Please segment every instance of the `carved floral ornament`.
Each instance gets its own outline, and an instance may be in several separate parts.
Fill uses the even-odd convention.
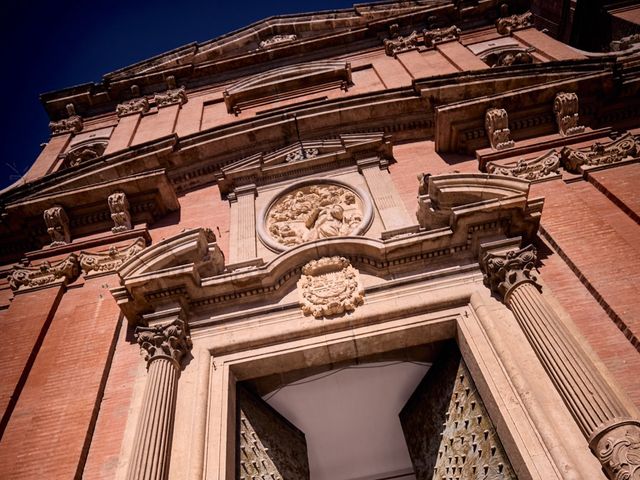
[[[104,273],[114,271],[130,258],[145,248],[146,244],[145,240],[140,236],[130,245],[119,248],[113,246],[106,252],[97,253],[87,252],[81,252],[80,257],[80,265],[84,273],[88,274],[92,272],[97,273]]]
[[[508,116],[505,109],[491,108],[486,111],[485,118],[485,129],[492,148],[498,150],[508,149],[514,147],[515,143],[510,136],[510,130],[508,127]]]
[[[558,174],[561,161],[560,154],[554,150],[551,150],[546,153],[538,157],[529,160],[521,159],[517,161],[515,165],[502,165],[492,162],[488,163],[486,168],[488,173],[515,177],[531,181],[541,180]]]
[[[259,43],[260,49],[266,49],[279,44],[292,42],[297,40],[298,36],[295,34],[277,34],[264,40]]]
[[[609,479],[618,480],[637,480],[640,476],[640,424],[634,420],[616,421],[611,425],[594,435],[590,442],[590,447],[601,463]]]
[[[175,320],[167,325],[160,325],[152,327],[137,327],[135,335],[137,341],[145,355],[145,361],[147,361],[147,366],[153,361],[163,358],[172,361],[178,370],[182,360],[192,347],[192,342],[188,332],[188,327],[186,323],[180,320]]]
[[[10,287],[15,291],[24,290],[38,287],[42,287],[59,281],[64,284],[69,284],[77,279],[79,272],[79,262],[77,254],[70,254],[68,257],[55,264],[46,261],[37,266],[31,267],[15,267],[9,278]]]
[[[574,93],[569,93],[561,92],[555,95],[553,109],[556,116],[556,120],[559,128],[559,133],[564,136],[571,135],[584,132],[585,128],[584,126],[578,124],[579,120],[578,96]]]
[[[484,273],[484,283],[492,291],[508,302],[508,297],[515,287],[524,283],[531,283],[539,287],[535,273],[535,265],[537,258],[536,248],[531,245],[518,250],[511,250],[505,253],[498,254],[494,253],[487,253],[482,259],[480,263],[482,269]]]
[[[533,25],[533,17],[531,12],[525,12],[525,13],[518,15],[517,14],[506,17],[500,18],[496,21],[497,32],[503,35],[510,35],[513,31],[521,29],[527,28]]]
[[[316,318],[331,316],[353,311],[357,306],[362,304],[364,300],[364,289],[360,280],[359,273],[345,257],[333,256],[311,261],[302,268],[302,275],[297,285],[302,311],[307,315],[312,315]]]
[[[370,202],[364,203],[363,194],[341,183],[307,183],[287,190],[273,201],[267,208],[263,218],[264,226],[258,230],[262,240],[274,249],[279,250],[315,240],[327,238],[361,234],[369,224],[372,215]]]

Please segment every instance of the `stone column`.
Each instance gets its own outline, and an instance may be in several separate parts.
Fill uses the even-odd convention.
[[[244,186],[238,187],[228,197],[231,206],[230,219],[230,256],[229,263],[238,263],[256,258],[257,254],[256,239],[256,221],[255,206],[256,186],[252,184]]]
[[[127,480],[164,480],[168,478],[178,378],[181,370],[181,361],[192,345],[190,338],[187,334],[187,326],[182,320],[175,320],[170,323],[151,327],[137,327],[136,338],[145,355],[148,372],[143,399],[142,408],[135,434],[133,450],[127,476]]]
[[[485,276],[485,283],[510,308],[548,374],[586,438],[592,451],[600,461],[608,478],[618,480],[640,480],[640,421],[630,418],[631,414],[624,404],[608,386],[607,382],[577,341],[542,295],[541,288],[534,273],[537,252],[532,245],[524,248],[503,253],[485,253],[480,263]]]

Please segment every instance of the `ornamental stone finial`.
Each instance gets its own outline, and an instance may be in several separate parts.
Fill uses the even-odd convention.
[[[517,286],[524,283],[531,283],[539,287],[536,276],[531,272],[535,269],[536,255],[536,249],[531,245],[518,250],[512,250],[502,254],[489,253],[485,254],[480,263],[481,268],[484,273],[484,283],[488,287],[495,293],[499,295],[507,303],[509,295],[513,290]]]
[[[168,324],[149,327],[137,327],[135,337],[142,350],[145,352],[145,360],[148,366],[153,361],[157,359],[162,359],[171,360],[179,371],[181,361],[191,348],[192,344],[191,338],[188,334],[188,327],[186,323],[181,320],[175,320]]]

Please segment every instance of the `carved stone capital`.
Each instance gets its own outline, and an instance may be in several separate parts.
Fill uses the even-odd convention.
[[[597,142],[586,150],[578,150],[568,147],[564,147],[561,152],[561,161],[565,169],[571,172],[580,173],[584,167],[608,165],[631,159],[640,154],[640,141],[630,133],[626,134],[611,142],[607,143],[603,143]]]
[[[136,327],[135,337],[142,350],[145,354],[145,360],[148,366],[152,361],[163,358],[172,361],[177,369],[180,369],[181,362],[184,356],[189,352],[192,347],[192,342],[188,332],[188,327],[186,323],[181,320],[175,320],[168,324],[149,327]]]
[[[129,203],[125,193],[122,191],[112,193],[108,198],[108,203],[111,213],[111,217],[115,224],[112,228],[112,232],[115,233],[132,229]]]
[[[515,145],[514,141],[510,139],[510,130],[508,127],[508,116],[505,109],[491,108],[486,111],[485,118],[485,124],[486,132],[492,148],[499,150],[511,148]]]
[[[261,49],[266,49],[279,44],[292,42],[297,40],[298,36],[295,34],[281,34],[279,35],[275,35],[260,42],[259,45]]]
[[[484,255],[480,262],[480,266],[484,274],[484,284],[503,299],[504,303],[508,303],[509,294],[519,285],[525,283],[531,283],[535,285],[539,288],[536,277],[533,273],[537,256],[536,255],[536,249],[531,245],[524,248],[516,250],[512,250],[502,254],[488,253]]]
[[[53,121],[49,123],[50,130],[52,135],[56,135],[68,133],[77,133],[81,131],[83,127],[83,122],[81,117],[77,115],[73,115],[67,118],[57,121]]]
[[[130,245],[120,248],[113,246],[106,252],[96,253],[82,251],[79,256],[80,265],[85,275],[91,273],[101,273],[114,271],[127,260],[145,248],[146,244],[145,240],[140,236]]]
[[[424,43],[427,48],[433,48],[437,44],[455,40],[456,40],[460,37],[461,29],[454,25],[444,28],[440,28],[429,30],[423,30]]]
[[[486,167],[488,173],[516,177],[531,181],[539,180],[553,175],[558,173],[560,166],[560,154],[554,150],[550,151],[540,156],[530,160],[520,159],[514,164],[509,164],[501,165],[493,162],[489,162]]]
[[[9,278],[10,287],[15,291],[45,286],[60,280],[65,284],[73,282],[79,276],[79,263],[78,258],[75,254],[71,254],[66,258],[59,262],[53,265],[46,261],[39,265],[34,267],[15,267]]]
[[[156,94],[154,98],[157,107],[159,108],[177,104],[182,105],[187,102],[187,96],[186,91],[184,86],[179,88],[165,91],[164,93],[160,93]]]
[[[520,29],[526,28],[532,26],[532,22],[533,18],[531,12],[526,12],[519,15],[512,15],[507,17],[499,18],[496,22],[496,26],[497,32],[503,35],[510,35],[514,31]]]
[[[302,268],[302,275],[297,285],[302,309],[305,314],[310,314],[317,318],[341,314],[352,311],[359,305],[363,304],[364,290],[360,280],[359,273],[346,258],[336,256],[332,257],[326,257],[311,261]]]
[[[578,124],[579,119],[578,112],[578,96],[574,93],[559,92],[554,99],[554,111],[559,129],[559,133],[564,136],[571,135],[584,132],[585,127]]]
[[[601,463],[604,471],[610,480],[637,480],[640,476],[640,423],[636,420],[617,420],[606,426],[592,436],[590,443],[590,447]]]
[[[51,246],[55,246],[64,245],[70,243],[70,237],[69,220],[62,206],[56,205],[44,211],[44,218],[47,230],[52,240]]]
[[[147,112],[150,108],[149,101],[144,97],[142,98],[137,98],[118,104],[116,108],[116,112],[119,117],[123,117],[128,115],[137,114],[142,114]]]

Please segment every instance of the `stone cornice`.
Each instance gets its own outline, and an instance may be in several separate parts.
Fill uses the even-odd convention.
[[[17,292],[56,285],[66,285],[74,281],[78,277],[80,270],[78,256],[72,253],[64,259],[56,263],[52,264],[46,261],[36,266],[24,267],[15,267],[9,277],[9,283],[12,289]]]

